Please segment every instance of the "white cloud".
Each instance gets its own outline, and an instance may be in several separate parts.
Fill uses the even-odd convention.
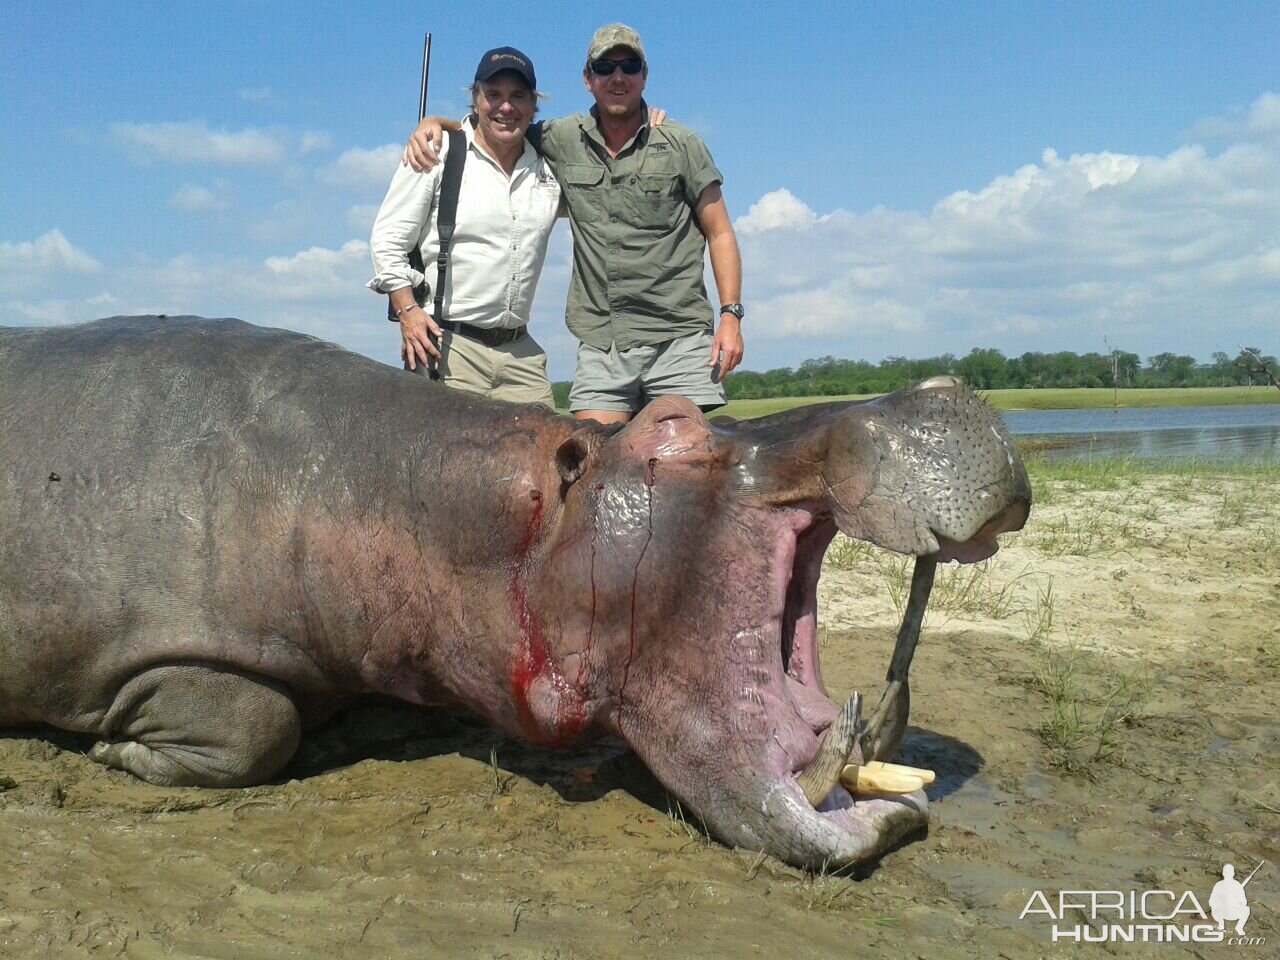
[[[735,221],[736,230],[745,234],[762,233],[773,230],[799,230],[811,227],[817,218],[814,212],[787,189],[783,188],[766,194],[749,208],[748,212]]]
[[[203,214],[215,212],[225,209],[226,204],[212,189],[192,184],[183,184],[167,201],[170,207],[180,212],[191,214]]]
[[[152,162],[270,167],[280,165],[295,154],[309,152],[328,143],[324,134],[308,133],[296,134],[288,130],[247,128],[237,131],[210,129],[204,121],[144,123],[121,122],[110,125],[110,139],[133,160],[144,164]]]
[[[1256,100],[1234,129],[1240,139],[1215,152],[1192,142],[1159,157],[1102,151],[1062,157],[1053,151],[983,186],[942,197],[928,213],[883,210],[814,212],[784,189],[765,195],[738,223],[750,313],[765,320],[749,327],[747,366],[752,366],[752,342],[816,338],[849,356],[965,351],[974,346],[997,346],[1008,350],[1101,348],[1103,334],[1123,347],[1128,336],[1134,349],[1171,349],[1203,357],[1239,335],[1226,332],[1235,325],[1251,329],[1280,314],[1280,139],[1265,136],[1280,120],[1280,97],[1270,93]]]
[[[52,283],[63,282],[68,274],[92,274],[101,271],[101,264],[87,253],[71,244],[60,230],[55,227],[32,241],[0,242],[0,289],[14,290],[26,288],[47,287]]]
[[[298,152],[303,155],[326,149],[331,145],[331,139],[328,134],[316,132],[304,132],[300,137],[298,143]]]
[[[373,149],[355,148],[345,150],[331,166],[319,172],[321,181],[334,185],[369,191],[385,192],[401,160],[403,144],[387,144]]]
[[[289,257],[270,257],[265,260],[266,278],[272,299],[310,299],[327,294],[337,295],[357,288],[372,272],[368,242],[363,240],[350,240],[337,250],[320,247],[312,247]]]

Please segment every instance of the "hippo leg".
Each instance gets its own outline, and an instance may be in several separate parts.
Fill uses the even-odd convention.
[[[156,666],[134,676],[121,689],[107,715],[105,724],[111,739],[95,744],[89,757],[108,766],[124,770],[157,785],[228,787],[264,782],[281,769],[297,750],[302,726],[297,709],[285,690],[273,681],[211,663]]]

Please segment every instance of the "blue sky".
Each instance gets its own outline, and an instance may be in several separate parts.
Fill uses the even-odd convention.
[[[1003,350],[1105,350],[1105,342],[1146,356],[1169,349],[1199,357],[1249,344],[1275,352],[1280,313],[1280,78],[1275,67],[1280,5],[1270,3],[1048,3],[630,4],[601,14],[589,7],[362,4],[341,7],[286,2],[40,4],[4,0],[0,46],[0,323],[56,325],[126,312],[200,313],[304,330],[394,363],[399,342],[369,291],[368,229],[416,109],[422,31],[434,34],[430,108],[457,116],[480,52],[510,42],[535,60],[548,117],[587,106],[579,75],[587,40],[604,19],[622,18],[642,32],[651,64],[648,98],[703,134],[721,170],[744,252],[747,369],[767,369],[826,354],[873,359],[995,346]],[[571,377],[574,345],[562,322],[569,258],[568,229],[558,227],[535,305],[535,330],[550,354],[553,378]]]

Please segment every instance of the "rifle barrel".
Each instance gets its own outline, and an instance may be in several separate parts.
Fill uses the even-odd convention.
[[[431,32],[426,32],[424,42],[418,113],[419,122],[426,116],[427,94],[428,86],[431,40]]]

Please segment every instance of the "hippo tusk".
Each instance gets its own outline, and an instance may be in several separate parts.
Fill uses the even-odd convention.
[[[825,799],[838,782],[856,744],[856,735],[861,722],[861,694],[855,690],[829,729],[826,737],[817,755],[796,777],[797,784],[810,804],[817,808]]]
[[[932,770],[876,761],[869,761],[862,765],[852,764],[846,765],[841,773],[840,782],[853,795],[912,793],[935,780],[935,775]]]
[[[871,717],[859,732],[858,740],[864,759],[882,760],[892,756],[900,744],[906,728],[910,703],[908,675],[936,572],[937,557],[930,555],[916,557],[908,603],[898,635],[887,676],[887,684]]]

